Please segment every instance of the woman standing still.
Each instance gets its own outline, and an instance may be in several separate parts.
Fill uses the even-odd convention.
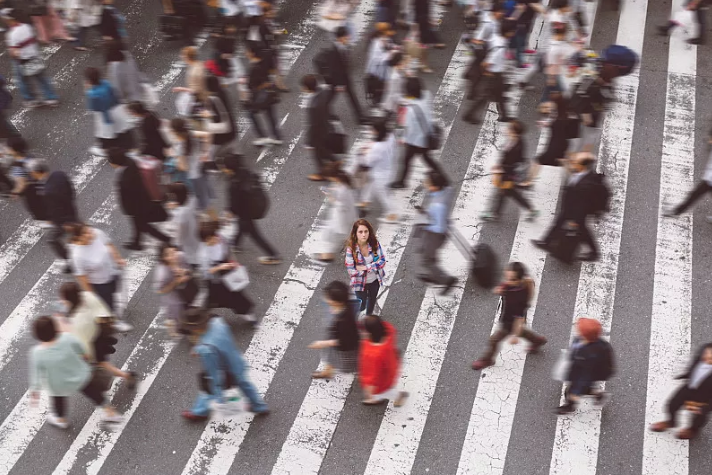
[[[378,292],[385,276],[384,268],[386,263],[385,255],[370,223],[364,219],[359,219],[354,223],[347,243],[345,263],[350,278],[351,286],[357,296],[361,301],[360,312],[366,311],[366,315],[372,315],[377,300]]]

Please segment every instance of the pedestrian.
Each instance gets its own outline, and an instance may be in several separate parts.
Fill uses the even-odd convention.
[[[153,157],[164,163],[166,159],[166,151],[170,148],[170,144],[166,140],[162,131],[162,124],[161,120],[154,112],[147,109],[142,102],[135,101],[128,104],[128,112],[140,123],[137,128],[140,132],[140,154]]]
[[[434,31],[430,14],[430,0],[413,0],[414,18],[418,26],[420,42],[425,45],[439,49],[443,49],[445,45],[440,39],[438,34]]]
[[[117,340],[113,335],[117,332],[128,331],[121,320],[113,321],[112,313],[98,296],[91,292],[83,291],[77,283],[73,282],[64,282],[60,288],[60,294],[64,317],[61,321],[60,328],[74,335],[81,343],[90,363],[101,367],[114,377],[124,379],[127,383],[127,387],[131,390],[135,389],[138,377],[135,371],[123,371],[109,362],[109,355],[114,353]]]
[[[263,146],[271,144],[278,145],[283,144],[278,127],[274,107],[279,101],[279,96],[275,84],[271,81],[269,69],[270,64],[266,63],[259,45],[249,40],[245,55],[249,61],[249,71],[247,81],[248,95],[243,99],[247,102],[247,107],[258,138],[252,143],[257,146]],[[258,114],[263,112],[266,116],[272,131],[272,137],[267,136],[258,118]]]
[[[345,373],[352,373],[356,371],[358,362],[359,335],[353,303],[350,298],[348,286],[341,281],[331,281],[324,290],[324,301],[329,308],[325,319],[326,325],[326,339],[312,342],[307,348],[325,350],[322,354],[323,369],[312,373],[312,379],[332,379],[336,370]]]
[[[569,158],[568,152],[571,144],[571,141],[579,135],[578,131],[580,123],[579,117],[572,117],[569,110],[569,101],[558,92],[550,103],[552,109],[547,109],[548,105],[544,107],[545,114],[545,118],[539,122],[542,127],[547,127],[550,129],[549,138],[546,148],[541,154],[537,156],[533,164],[527,184],[531,183],[537,177],[542,165],[549,166],[557,166],[566,165]]]
[[[127,34],[125,28],[125,19],[114,6],[114,0],[102,0],[103,5],[99,27],[102,37],[105,41],[114,40],[118,40],[127,41]]]
[[[422,281],[444,286],[439,295],[446,295],[457,282],[457,277],[448,275],[441,269],[438,263],[438,251],[445,243],[448,230],[448,216],[450,212],[450,197],[452,192],[444,175],[437,171],[430,171],[425,181],[425,186],[429,192],[426,199],[427,205],[425,210],[419,210],[427,216],[427,223],[418,231],[421,235],[420,244],[420,253],[422,262],[418,276]]]
[[[124,105],[120,103],[113,88],[109,82],[101,77],[100,71],[92,66],[85,69],[85,88],[89,109],[94,115],[94,135],[100,145],[91,147],[90,153],[104,157],[112,147],[120,147],[126,150],[130,149],[132,144],[130,133],[132,126]]]
[[[163,242],[169,242],[170,238],[150,224],[167,220],[167,214],[160,202],[151,200],[136,162],[132,159],[121,149],[113,148],[109,150],[108,162],[117,171],[118,178],[116,184],[123,213],[131,218],[133,233],[132,240],[124,243],[124,249],[138,251],[142,251],[141,238],[145,232]]]
[[[685,212],[704,196],[706,194],[712,191],[712,149],[711,151],[702,178],[688,194],[683,202],[673,207],[668,207],[664,208],[663,215],[665,217],[675,217]],[[707,221],[712,222],[712,216],[708,216]],[[709,143],[712,144],[712,133],[709,139]]]
[[[48,219],[53,225],[50,235],[50,245],[57,256],[65,262],[64,272],[70,275],[72,271],[67,250],[62,241],[66,231],[65,226],[79,221],[76,205],[76,195],[72,184],[65,172],[58,170],[51,172],[46,161],[39,159],[34,159],[30,166],[30,174],[34,182],[41,186],[44,205]]]
[[[407,63],[402,52],[396,51],[390,58],[388,65],[390,71],[387,79],[384,84],[383,99],[381,104],[381,108],[385,113],[386,118],[389,120],[397,116],[404,101],[403,94],[406,77],[406,67]]]
[[[707,0],[686,0],[684,4],[684,12],[679,12],[676,19],[670,19],[666,25],[657,26],[660,36],[668,36],[675,27],[680,26],[684,26],[680,20],[682,15],[686,15],[689,11],[694,16],[694,20],[697,24],[696,27],[698,33],[696,37],[687,40],[688,43],[694,45],[701,45],[705,44],[706,38],[706,11],[709,5]]]
[[[329,148],[327,140],[330,126],[329,121],[331,117],[330,105],[334,95],[333,87],[328,85],[319,85],[317,78],[314,74],[307,74],[302,79],[301,83],[303,92],[307,93],[307,112],[306,149],[311,150],[316,164],[316,172],[307,176],[310,181],[326,181],[324,174],[327,166],[333,159],[333,155]]]
[[[506,106],[504,73],[506,66],[506,54],[509,42],[516,32],[516,25],[510,20],[504,20],[501,25],[499,34],[496,30],[488,44],[488,52],[481,66],[483,71],[485,82],[479,86],[479,91],[469,110],[465,113],[464,120],[473,124],[481,124],[480,109],[490,102],[496,102],[500,122],[509,122],[509,117]]]
[[[335,30],[335,40],[328,53],[328,74],[325,79],[334,89],[335,93],[345,92],[348,96],[351,103],[354,114],[356,118],[356,122],[363,125],[368,121],[363,113],[355,92],[350,76],[349,57],[348,47],[350,39],[347,27],[341,26]]]
[[[483,74],[483,64],[491,49],[495,44],[494,38],[501,36],[501,22],[504,18],[504,11],[502,3],[494,3],[489,11],[482,12],[481,16],[481,20],[477,30],[474,35],[466,37],[468,47],[471,49],[473,57],[464,76],[469,81],[469,85],[467,97],[468,100],[475,100],[478,96],[479,87]],[[466,113],[462,118],[467,121],[468,116]],[[497,39],[497,43],[501,46],[501,42]]]
[[[516,9],[511,18],[515,20],[517,25],[516,32],[510,45],[514,51],[516,64],[517,68],[524,68],[531,65],[525,64],[523,56],[536,15],[544,15],[546,12],[546,7],[543,6],[540,0],[517,0]]]
[[[206,80],[207,75],[204,63],[199,59],[198,50],[195,46],[186,46],[181,51],[181,59],[187,66],[185,77],[186,81],[186,86],[178,87],[173,87],[173,92],[180,93],[186,93],[191,96],[191,100],[203,104],[207,104],[208,94]]]
[[[181,118],[173,118],[170,123],[171,130],[174,136],[174,157],[177,161],[179,170],[184,171],[195,195],[197,199],[198,208],[201,212],[205,212],[212,208],[212,200],[216,197],[203,167],[204,163],[200,158],[208,156],[207,150],[202,150],[204,144],[194,138],[191,133],[185,120]]]
[[[38,41],[33,29],[30,25],[20,21],[20,13],[16,8],[9,11],[4,11],[4,19],[8,27],[6,35],[6,45],[12,58],[13,68],[20,92],[24,101],[24,106],[31,109],[41,105],[56,106],[59,102],[58,98],[50,81],[45,74],[46,65],[40,53]],[[40,89],[44,97],[44,101],[37,101],[36,96],[30,87],[29,81],[35,82]]]
[[[392,324],[382,320],[378,315],[368,315],[364,321],[365,338],[361,338],[359,356],[358,373],[363,395],[363,405],[377,405],[394,399],[394,407],[401,407],[409,396],[407,392],[397,390],[401,361],[397,348],[397,336],[396,331]]]
[[[158,258],[158,264],[155,269],[154,280],[154,289],[160,296],[160,306],[165,318],[164,321],[169,335],[173,338],[180,338],[181,319],[184,313],[193,302],[188,302],[189,296],[188,292],[194,292],[186,287],[192,277],[190,269],[185,261],[183,253],[179,251],[177,247],[168,243],[163,243],[159,249]]]
[[[366,66],[364,83],[366,90],[366,97],[374,108],[381,104],[385,87],[385,83],[389,75],[389,62],[391,57],[395,52],[392,37],[395,33],[390,27],[389,23],[377,23],[374,33],[372,34],[368,48],[368,56]]]
[[[63,24],[62,20],[54,7],[54,2],[50,0],[35,0],[30,4],[29,13],[38,36],[41,45],[45,45],[52,41],[70,41],[74,39],[68,36]]]
[[[187,186],[183,183],[179,182],[168,185],[169,206],[173,209],[171,221],[173,225],[174,233],[174,237],[173,241],[183,254],[183,258],[187,264],[194,268],[199,264],[197,255],[200,244],[198,232],[199,221],[197,211],[197,201],[194,196],[189,195]]]
[[[66,415],[66,398],[79,390],[98,407],[103,407],[102,421],[106,423],[118,423],[123,419],[105,399],[103,392],[108,389],[110,381],[99,372],[93,370],[86,360],[87,356],[80,341],[74,335],[59,332],[53,319],[48,316],[40,316],[33,324],[33,335],[40,342],[31,349],[29,359],[30,385],[29,392],[30,402],[33,407],[37,407],[40,395],[40,389],[46,389],[52,401],[52,410],[47,416],[47,423],[65,430],[68,426]]]
[[[510,122],[507,128],[508,142],[505,146],[500,162],[492,168],[493,181],[497,189],[494,205],[491,211],[485,211],[480,217],[487,221],[497,220],[506,198],[510,197],[528,211],[526,221],[533,221],[538,215],[538,210],[534,209],[527,198],[522,195],[518,188],[523,181],[522,167],[526,165],[526,159],[524,155],[524,142],[522,136],[525,130],[523,124],[515,119]]]
[[[69,20],[75,27],[76,33],[76,37],[73,43],[75,51],[88,51],[87,42],[87,37],[90,32],[98,27],[101,22],[102,10],[102,5],[95,0],[68,0]]]
[[[233,277],[244,282],[244,278],[238,278],[245,270],[241,264],[232,258],[228,242],[218,234],[218,226],[216,222],[202,222],[199,229],[201,244],[198,251],[199,269],[208,289],[207,308],[228,308],[248,322],[255,328],[258,323],[252,312],[254,304],[244,291],[244,285],[236,289],[229,281]]]
[[[582,396],[593,395],[596,405],[603,405],[607,396],[605,392],[596,386],[596,382],[605,382],[614,374],[613,352],[610,344],[601,338],[602,328],[599,321],[591,318],[579,318],[576,323],[577,335],[572,342],[569,352],[570,367],[565,377],[567,383],[565,391],[565,403],[556,409],[557,415],[563,415],[573,413]]]
[[[42,196],[41,184],[34,181],[30,173],[30,169],[32,160],[28,154],[28,145],[24,138],[18,136],[12,137],[7,141],[8,149],[11,160],[9,170],[9,176],[13,183],[10,196],[16,199],[22,197],[26,207],[38,226],[42,228],[50,228],[54,226],[48,222],[49,219],[45,202]]]
[[[429,150],[429,137],[434,127],[434,121],[432,115],[431,95],[428,90],[423,90],[421,80],[417,77],[407,77],[405,87],[406,110],[404,123],[405,129],[402,140],[405,145],[405,152],[403,160],[403,166],[398,178],[389,185],[393,189],[401,189],[407,186],[406,181],[408,177],[412,160],[416,155],[420,155],[432,170],[439,170],[439,165],[431,158]]]
[[[251,210],[254,204],[250,201],[255,199],[251,192],[251,173],[242,163],[238,156],[225,157],[223,171],[230,179],[229,190],[229,203],[227,209],[232,215],[237,217],[239,230],[233,242],[233,246],[237,248],[244,236],[249,236],[266,254],[258,258],[258,262],[265,265],[273,265],[280,264],[282,260],[279,254],[261,233],[252,215]]]
[[[687,381],[679,388],[667,403],[667,418],[650,426],[650,430],[654,432],[661,432],[677,426],[677,414],[683,407],[693,414],[692,425],[688,428],[682,429],[677,434],[678,439],[686,440],[695,439],[706,423],[712,401],[712,343],[708,343],[702,347],[684,374],[675,378]]]
[[[217,170],[215,162],[218,158],[232,154],[235,149],[238,136],[235,119],[227,97],[217,77],[213,76],[208,76],[205,81],[207,94],[205,101],[205,107],[201,115],[202,119],[201,130],[206,136],[197,131],[196,137],[209,139],[210,146],[208,156],[201,160],[207,162],[204,167],[211,170]]]
[[[271,5],[265,4],[264,10],[262,15],[252,17],[251,23],[247,38],[248,43],[253,42],[263,62],[263,66],[274,79],[274,85],[279,92],[289,92],[279,69],[279,52],[276,40],[276,32],[271,26],[269,16],[273,14],[273,9]]]
[[[393,204],[392,195],[388,185],[392,182],[396,169],[398,149],[397,140],[394,133],[388,129],[386,119],[375,119],[371,125],[373,137],[373,142],[358,156],[359,171],[365,178],[366,182],[363,186],[358,207],[364,214],[368,209],[371,203],[372,195],[376,197],[382,209],[382,216],[381,221],[390,224],[396,223],[398,218],[396,210]]]
[[[534,281],[526,272],[524,265],[519,262],[511,262],[507,267],[505,273],[505,280],[494,290],[495,294],[500,296],[502,300],[502,309],[498,329],[490,336],[488,347],[484,354],[472,364],[472,368],[478,371],[495,364],[495,356],[502,341],[511,334],[510,344],[517,344],[520,336],[532,343],[527,352],[536,353],[548,340],[544,337],[537,334],[526,326],[527,311],[534,295]]]
[[[595,160],[591,154],[579,153],[569,163],[570,176],[566,180],[559,210],[556,219],[543,239],[533,241],[534,245],[548,252],[552,252],[552,245],[568,230],[574,230],[578,236],[576,240],[581,240],[590,248],[589,252],[579,257],[583,261],[596,261],[599,255],[598,247],[587,225],[586,221],[590,211],[595,189],[595,174],[591,171]]]
[[[134,59],[125,46],[120,40],[111,40],[106,42],[106,64],[107,72],[106,77],[113,88],[116,98],[120,103],[125,104],[142,100],[143,96],[143,84],[148,82],[147,78],[139,69]]]
[[[346,252],[345,263],[350,279],[351,287],[361,302],[360,312],[366,311],[365,315],[372,315],[377,302],[378,292],[385,276],[386,257],[373,228],[366,219],[358,219],[353,226],[346,245]]]
[[[434,73],[428,64],[428,51],[427,46],[421,42],[419,27],[417,23],[411,23],[409,27],[409,31],[403,39],[402,44],[402,50],[407,57],[406,62],[408,74],[412,76],[417,76],[418,72],[427,73]]]
[[[190,339],[196,341],[191,354],[200,357],[202,369],[200,376],[201,390],[191,409],[182,412],[181,416],[190,421],[205,421],[210,417],[211,406],[220,411],[226,409],[227,403],[223,390],[237,386],[250,403],[247,409],[259,416],[269,415],[269,408],[252,382],[248,378],[248,365],[233,339],[231,330],[222,317],[211,315],[208,311],[195,308],[186,311],[183,327],[188,333]]]
[[[317,254],[314,258],[323,263],[333,262],[336,253],[342,249],[354,222],[358,218],[354,193],[351,177],[339,167],[337,163],[332,163],[328,169],[326,175],[331,184],[328,188],[322,188],[322,192],[326,195],[329,205],[329,213],[325,231],[325,251]]]

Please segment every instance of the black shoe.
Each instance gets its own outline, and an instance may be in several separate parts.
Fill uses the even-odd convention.
[[[123,244],[124,249],[134,251],[142,251],[144,247],[137,243],[128,242]]]
[[[596,252],[590,252],[580,256],[579,260],[585,262],[591,262],[595,261],[599,259],[599,254]]]
[[[406,187],[405,183],[402,181],[395,181],[397,182],[393,182],[389,185],[391,189],[402,189]]]
[[[547,243],[545,241],[541,240],[531,240],[532,244],[533,244],[538,248],[543,250],[547,252],[549,252],[549,247]]]
[[[572,402],[568,401],[563,405],[558,407],[556,411],[557,416],[558,415],[563,415],[570,414],[574,412],[575,412],[575,404]]]
[[[697,37],[699,38],[688,39],[687,42],[688,44],[695,45],[703,45],[704,43],[704,42],[701,38]]]
[[[441,296],[446,296],[457,282],[459,280],[458,279],[454,277],[450,277],[445,287],[440,293]]]

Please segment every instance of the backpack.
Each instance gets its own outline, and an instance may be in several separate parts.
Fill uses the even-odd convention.
[[[316,55],[313,60],[313,64],[315,68],[317,73],[323,77],[327,82],[330,75],[330,49],[325,48],[320,51]]]
[[[632,72],[639,62],[638,54],[633,51],[629,48],[621,45],[610,45],[601,52],[601,58],[602,62],[611,64],[617,67],[618,71],[616,77],[626,76]]]
[[[600,351],[601,361],[595,368],[593,378],[594,381],[608,381],[616,372],[614,356],[612,346],[607,340],[600,339],[595,343]]]
[[[590,203],[590,213],[599,215],[610,211],[610,204],[611,192],[603,173],[594,173],[593,176],[595,178],[593,190]]]
[[[161,183],[161,177],[163,166],[161,161],[151,156],[145,155],[139,156],[133,158],[136,163],[141,174],[142,180],[151,200],[154,201],[163,201],[164,197],[164,192]]]
[[[0,111],[6,110],[10,105],[12,101],[13,97],[6,89],[7,83],[6,78],[0,74]]]
[[[244,167],[238,179],[241,193],[245,200],[249,218],[258,220],[265,217],[269,208],[270,204],[269,198],[258,174]]]

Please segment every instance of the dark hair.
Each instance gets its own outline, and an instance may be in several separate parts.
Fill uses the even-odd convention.
[[[379,315],[370,315],[365,318],[364,323],[364,329],[368,332],[370,341],[374,343],[380,343],[385,335],[386,328],[381,319]]]
[[[87,226],[84,222],[76,222],[75,223],[71,223],[67,225],[69,237],[70,237],[70,242],[74,241],[82,235]]]
[[[371,247],[374,253],[374,261],[378,251],[379,244],[373,227],[367,219],[360,218],[354,222],[352,229],[347,240],[347,246],[351,248],[355,260],[356,250],[358,244],[357,231],[360,226],[365,226],[369,232],[368,243]]]
[[[33,326],[33,333],[34,337],[40,341],[44,342],[48,342],[53,340],[57,337],[58,333],[54,320],[49,316],[40,316],[34,321]]]
[[[126,57],[123,52],[124,46],[120,40],[114,39],[106,42],[106,62],[122,62],[126,60]]]
[[[417,77],[408,77],[405,84],[404,89],[406,97],[413,97],[417,99],[421,99],[421,94],[422,88],[420,79]]]
[[[318,81],[316,75],[312,74],[308,74],[303,76],[301,81],[301,85],[306,89],[311,92],[315,92],[318,87]]]
[[[508,270],[511,271],[515,272],[517,279],[518,280],[519,280],[523,279],[526,274],[526,270],[524,266],[521,262],[515,261],[516,262],[511,262],[508,266]]]
[[[349,287],[344,283],[336,280],[331,282],[325,287],[324,291],[328,299],[342,304],[347,305],[349,298]]]
[[[8,147],[18,154],[22,155],[26,155],[28,149],[28,145],[26,140],[20,136],[12,136],[7,139],[7,143]]]
[[[502,37],[506,37],[508,33],[513,33],[516,31],[517,25],[515,20],[508,19],[504,19],[501,23],[500,29],[500,33]]]
[[[388,62],[388,66],[390,67],[394,67],[398,65],[402,62],[404,56],[402,52],[398,51],[394,53],[393,53],[391,57]]]
[[[205,242],[210,238],[216,236],[218,226],[216,222],[212,221],[201,222],[199,230],[199,235],[201,242]]]
[[[335,32],[335,38],[340,39],[344,37],[349,36],[348,29],[344,26],[342,25],[337,28]]]
[[[182,206],[186,203],[188,196],[188,188],[184,183],[180,182],[170,183],[167,187],[168,192],[173,198],[175,202]]]
[[[139,101],[132,101],[128,106],[128,108],[132,113],[140,115],[145,115],[149,113],[149,112],[145,107],[143,103]]]
[[[108,152],[108,162],[111,164],[121,166],[128,166],[130,158],[126,154],[124,149],[119,147],[111,147]]]
[[[443,189],[448,185],[448,181],[444,174],[439,171],[435,170],[431,170],[428,174],[428,178],[431,184],[435,187],[439,189]]]
[[[84,74],[85,78],[91,85],[95,86],[100,84],[101,80],[101,73],[99,69],[94,67],[86,67]]]
[[[185,141],[185,150],[186,158],[190,156],[193,148],[192,137],[186,121],[182,118],[171,118],[170,126],[174,133],[180,137]]]
[[[378,142],[381,142],[385,140],[389,133],[387,122],[386,118],[378,118],[373,121],[372,126],[376,132],[376,136],[375,140]]]
[[[340,168],[339,164],[335,162],[332,162],[326,166],[324,175],[328,178],[336,178],[336,180],[346,185],[350,188],[352,188],[352,184],[350,176],[346,172]]]
[[[167,242],[163,242],[159,248],[158,255],[158,259],[159,263],[163,264],[167,264],[164,257],[165,251],[170,248],[177,249],[178,249],[176,245]]]
[[[524,134],[526,130],[526,129],[523,123],[517,119],[511,119],[509,123],[510,126],[518,136],[520,136]]]
[[[67,281],[62,284],[60,288],[60,294],[62,298],[70,303],[70,307],[67,313],[67,317],[71,315],[79,305],[81,303],[80,292],[81,290],[79,286],[76,281]]]

